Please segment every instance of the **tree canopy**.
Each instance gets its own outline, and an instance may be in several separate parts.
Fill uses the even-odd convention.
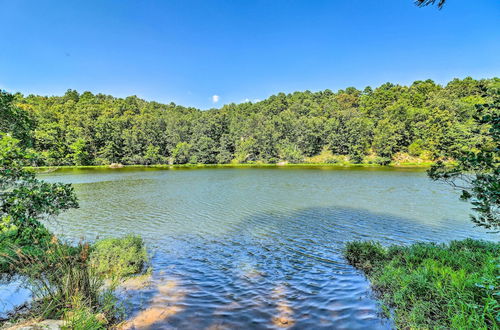
[[[479,124],[473,132],[475,139],[479,143],[472,149],[464,149],[458,150],[452,155],[458,162],[452,166],[446,166],[440,161],[430,169],[429,174],[432,179],[446,182],[462,190],[461,199],[471,201],[476,214],[472,216],[472,221],[478,225],[489,229],[500,230],[500,84],[491,85],[490,94],[494,96],[489,103],[477,105],[477,111],[475,115],[476,122]]]
[[[331,91],[280,93],[258,103],[228,104],[219,109],[201,110],[177,105],[145,101],[135,96],[117,98],[107,95],[69,90],[62,96],[13,95],[3,93],[3,99],[12,104],[12,109],[26,118],[22,126],[30,129],[5,128],[12,132],[25,132],[18,136],[40,154],[35,165],[95,165],[115,163],[131,164],[188,163],[248,163],[260,161],[270,163],[281,161],[304,162],[320,154],[346,157],[352,162],[373,162],[382,164],[394,161],[436,160],[451,157],[461,150],[472,150],[491,137],[474,134],[481,125],[474,119],[478,112],[477,106],[492,103],[493,96],[491,86],[498,84],[499,78],[478,80],[466,78],[453,80],[444,87],[430,80],[415,82],[409,86],[387,83],[375,88],[367,87],[362,90],[351,87],[335,92]]]

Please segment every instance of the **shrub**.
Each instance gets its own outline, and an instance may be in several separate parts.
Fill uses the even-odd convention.
[[[111,278],[115,279],[124,277],[135,274],[140,273],[147,261],[147,252],[142,239],[139,236],[129,235],[122,238],[108,238],[96,242],[90,256],[90,263],[97,273],[107,278]]]
[[[19,255],[30,256],[36,258],[43,256],[45,253],[52,236],[48,230],[41,224],[36,224],[38,225],[29,227],[25,226],[21,227],[23,233],[19,234],[19,228],[12,229],[12,227],[8,230],[0,233],[0,273],[14,273],[20,265],[19,263],[14,261]],[[30,244],[27,242],[33,242]]]
[[[367,273],[371,272],[376,266],[386,259],[386,251],[380,243],[372,242],[355,241],[346,243],[345,254],[348,261],[354,266],[361,269]]]
[[[363,163],[368,164],[373,164],[385,166],[385,165],[389,165],[391,162],[391,158],[385,157],[381,157],[374,154],[364,156]]]
[[[469,239],[462,241],[453,241],[448,246],[429,243],[419,243],[406,247],[394,246],[384,249],[379,243],[369,242],[351,242],[347,244],[345,251],[346,258],[352,265],[365,271],[384,303],[394,308],[396,325],[400,328],[445,328],[460,329],[469,328],[487,329],[498,328],[500,305],[498,289],[500,285],[500,243],[494,243]]]
[[[85,307],[95,312],[105,313],[108,319],[113,319],[116,315],[115,305],[116,301],[110,291],[104,290],[104,283],[102,279],[88,263],[90,248],[88,244],[80,244],[73,246],[62,243],[54,237],[45,247],[42,254],[38,255],[24,253],[21,249],[12,247],[16,257],[10,258],[11,268],[22,275],[30,281],[29,286],[33,293],[35,303],[33,311],[35,315],[41,318],[60,319],[67,311]]]
[[[349,157],[344,155],[334,155],[331,150],[326,147],[324,147],[321,152],[320,154],[310,157],[305,158],[305,163],[318,164],[349,164]]]

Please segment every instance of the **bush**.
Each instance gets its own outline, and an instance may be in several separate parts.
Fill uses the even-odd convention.
[[[364,156],[363,163],[368,164],[374,164],[383,166],[388,165],[391,163],[391,158],[378,156],[374,154]]]
[[[3,258],[9,263],[9,268],[28,279],[35,302],[32,307],[31,313],[34,318],[47,319],[64,319],[68,329],[104,329],[121,318],[122,312],[118,305],[118,301],[113,292],[115,287],[112,281],[110,286],[105,286],[105,279],[110,278],[118,280],[125,276],[140,272],[147,260],[146,252],[142,239],[131,235],[123,238],[117,238],[101,240],[94,246],[82,243],[74,246],[63,243],[54,237],[47,243],[40,247],[40,253],[36,255],[32,253],[24,253],[22,249],[14,245],[10,247],[11,252]]]
[[[349,157],[344,155],[334,155],[331,150],[326,147],[323,149],[320,154],[310,157],[305,158],[305,163],[318,164],[349,164]]]
[[[139,273],[142,271],[148,259],[147,252],[142,239],[139,236],[129,235],[122,238],[111,238],[100,240],[94,244],[90,257],[90,263],[97,273],[107,278],[111,278],[115,279],[124,277]]]
[[[116,300],[110,301],[110,297],[114,297],[110,291],[104,290],[104,283],[102,279],[88,263],[90,248],[88,244],[80,244],[73,246],[62,243],[53,236],[53,240],[46,245],[40,255],[27,254],[18,248],[12,247],[15,258],[8,258],[15,272],[22,275],[29,280],[35,303],[33,313],[40,318],[59,319],[69,310],[85,307],[93,311],[107,314],[107,319],[113,319],[116,315],[114,308]],[[104,304],[108,307],[103,309]]]
[[[385,250],[380,243],[373,242],[353,241],[354,242],[347,242],[344,254],[351,265],[361,269],[367,273],[369,273],[377,266],[383,261],[387,258]]]
[[[400,328],[445,328],[460,329],[469,328],[487,329],[498,328],[500,305],[498,289],[500,285],[500,244],[469,239],[462,241],[453,241],[448,246],[429,243],[421,243],[406,247],[394,246],[384,249],[379,243],[369,242],[352,242],[347,244],[344,254],[350,263],[366,272],[374,288],[380,295],[384,303],[394,308],[396,325]]]
[[[39,224],[30,227],[22,226],[20,231],[17,226],[5,231],[0,232],[0,273],[15,273],[20,265],[15,261],[19,255],[29,256],[35,258],[41,257],[45,254],[52,236],[50,233],[42,224],[38,223]]]

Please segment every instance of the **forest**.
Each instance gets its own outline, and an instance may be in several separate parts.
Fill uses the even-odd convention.
[[[465,150],[473,151],[493,141],[486,141],[485,135],[479,133],[486,128],[475,119],[479,106],[493,102],[495,91],[500,88],[500,78],[478,80],[468,77],[464,79],[455,79],[443,86],[431,80],[416,81],[409,86],[387,83],[375,88],[367,87],[362,90],[351,87],[336,91],[280,93],[257,103],[228,104],[218,109],[202,110],[190,107],[146,101],[135,96],[119,98],[108,95],[69,90],[62,96],[45,96],[2,93],[2,103],[10,103],[15,119],[9,122],[17,127],[3,127],[2,130],[11,132],[27,147],[36,151],[39,156],[32,163],[37,166],[131,164],[179,164],[276,163],[335,163],[342,162],[386,165],[399,162],[421,162],[448,159]],[[8,116],[4,116],[3,126],[9,126]]]

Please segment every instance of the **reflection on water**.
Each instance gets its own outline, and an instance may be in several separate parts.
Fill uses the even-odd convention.
[[[293,315],[293,311],[290,304],[286,298],[287,296],[286,291],[286,287],[282,285],[278,285],[273,291],[273,295],[272,298],[276,301],[276,305],[277,313],[273,320],[273,325],[280,327],[289,327],[294,324]]]
[[[380,315],[381,308],[373,297],[366,279],[342,258],[342,248],[348,239],[374,239],[386,244],[422,241],[446,241],[468,237],[489,238],[486,234],[472,227],[468,219],[468,205],[457,200],[457,194],[445,186],[430,181],[422,171],[397,171],[298,169],[226,169],[187,170],[92,170],[57,172],[41,176],[46,180],[74,183],[82,208],[64,214],[52,228],[73,238],[85,237],[90,238],[136,233],[143,235],[152,252],[153,275],[148,285],[129,292],[128,322],[123,326],[128,329],[138,328],[227,329],[245,328],[260,329],[349,328],[366,329],[391,328],[391,323]]]
[[[185,298],[185,293],[176,280],[168,280],[165,282],[157,285],[154,289],[156,292],[147,304],[145,309],[140,310],[137,314],[132,317],[119,328],[124,329],[142,329],[151,327],[154,324],[165,322],[171,316],[178,313],[184,309],[179,303]]]
[[[27,287],[28,284],[26,280],[20,277],[5,276],[0,278],[0,320],[8,318],[8,313],[21,307],[28,301],[31,299],[31,291]]]

